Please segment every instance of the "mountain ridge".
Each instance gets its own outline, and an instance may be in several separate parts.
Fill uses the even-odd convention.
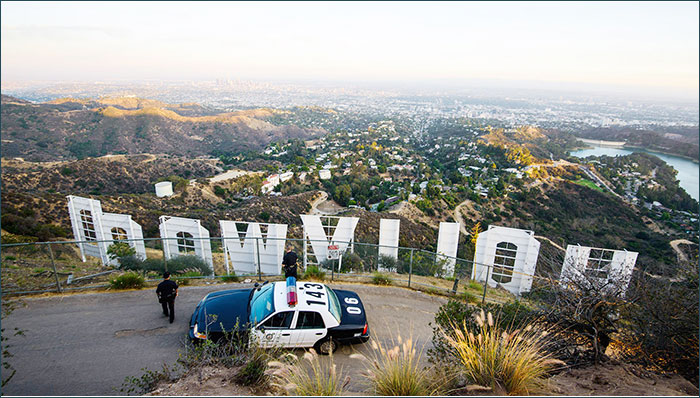
[[[210,156],[222,153],[234,154],[261,149],[270,142],[290,138],[314,138],[328,133],[323,128],[304,128],[288,124],[276,125],[269,120],[276,114],[285,112],[267,108],[262,108],[229,112],[222,112],[191,103],[172,105],[153,100],[128,97],[124,98],[86,99],[65,98],[44,103],[33,103],[2,94],[2,157],[20,157],[33,161],[53,161],[79,159],[114,154],[161,153],[178,156]]]

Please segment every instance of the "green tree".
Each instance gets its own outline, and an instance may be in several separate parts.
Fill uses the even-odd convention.
[[[352,192],[350,185],[346,184],[343,184],[336,187],[334,195],[334,199],[342,206],[347,206],[351,196]]]
[[[134,248],[130,246],[127,242],[116,242],[108,247],[107,253],[110,259],[119,259],[128,256],[132,256],[136,254],[136,252]]]

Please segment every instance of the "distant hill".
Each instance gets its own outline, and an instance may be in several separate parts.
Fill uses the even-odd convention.
[[[279,111],[268,109],[256,109],[225,113],[195,104],[166,104],[159,101],[129,97],[125,98],[81,99],[66,98],[38,104],[3,95],[1,108],[2,126],[2,157],[18,157],[34,161],[49,161],[78,159],[113,154],[163,153],[180,156],[194,157],[223,153],[241,153],[251,150],[259,150],[272,141],[290,138],[310,138],[325,134],[325,130],[317,128],[302,128],[292,125],[276,125],[270,122]]]
[[[576,133],[578,137],[591,139],[614,141],[624,141],[630,146],[634,146],[684,156],[697,160],[699,155],[700,129],[696,126],[694,127],[660,127],[655,130],[640,130],[628,127],[594,128]]]

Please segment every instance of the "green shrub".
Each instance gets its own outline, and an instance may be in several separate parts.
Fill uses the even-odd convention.
[[[392,285],[393,282],[389,275],[382,273],[378,272],[374,272],[372,276],[372,283],[378,285]]]
[[[397,259],[391,256],[381,255],[379,257],[379,267],[393,271],[397,271]]]
[[[167,364],[163,364],[162,371],[153,371],[146,368],[141,369],[144,373],[141,377],[127,376],[121,387],[120,391],[129,394],[131,393],[142,394],[150,392],[154,390],[160,382],[169,381],[172,379],[172,374],[178,372],[178,366],[177,364],[170,368]]]
[[[190,284],[192,279],[188,279],[194,277],[201,277],[202,275],[200,272],[196,271],[188,271],[177,275],[175,279],[176,283],[181,286],[185,286]]]
[[[8,261],[12,261],[16,260],[16,257],[14,256],[5,256],[5,260]]]
[[[347,271],[362,272],[363,270],[363,259],[357,254],[348,252],[343,253],[341,268],[340,272],[349,272]]]
[[[321,281],[325,280],[326,274],[326,272],[322,271],[319,267],[315,266],[308,266],[304,272],[301,279],[306,280],[312,279],[321,280]]]
[[[516,328],[521,327],[538,316],[536,312],[517,301],[500,304],[489,303],[473,305],[467,304],[460,300],[450,299],[447,303],[442,305],[436,314],[434,321],[429,324],[433,327],[432,347],[427,350],[430,363],[452,362],[456,354],[450,347],[443,335],[443,331],[448,330],[454,325],[465,325],[468,332],[476,333],[480,329],[474,318],[482,311],[494,313],[499,327],[505,329],[511,327]]]
[[[137,273],[133,272],[128,272],[110,280],[109,282],[112,289],[130,289],[143,288],[145,285],[145,278],[141,275]]]
[[[268,377],[265,373],[267,369],[268,355],[263,349],[256,345],[249,352],[247,361],[244,366],[240,368],[234,379],[239,384],[247,386],[258,386],[267,382]]]
[[[119,259],[123,257],[132,256],[136,255],[136,250],[126,242],[115,242],[108,247],[107,253],[110,259]]]
[[[201,275],[211,275],[212,271],[206,263],[198,256],[190,255],[185,256],[179,256],[167,261],[167,267],[168,271],[174,274],[181,273],[193,270],[199,271]],[[147,272],[150,271],[157,272],[162,274],[165,270],[162,259],[149,259],[142,260],[134,256],[128,256],[120,258],[121,269]]]
[[[462,296],[462,297],[467,303],[471,304],[475,304],[479,303],[480,299],[478,296],[470,292],[466,289],[465,290],[465,291]]]
[[[212,271],[209,267],[200,257],[193,255],[188,255],[184,256],[179,256],[167,261],[168,269],[171,273],[176,273],[188,270],[197,270],[203,275],[211,275]]]
[[[483,288],[483,284],[472,280],[473,281],[469,281],[468,286],[470,289],[477,290],[482,290]]]
[[[228,283],[235,282],[239,282],[240,280],[240,278],[233,273],[230,274],[225,276],[224,276],[220,279],[224,282]]]

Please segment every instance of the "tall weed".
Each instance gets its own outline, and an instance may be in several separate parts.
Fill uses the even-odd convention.
[[[271,376],[273,380],[271,384],[280,392],[288,395],[309,396],[331,396],[342,395],[350,380],[350,377],[344,377],[342,370],[338,370],[331,353],[327,358],[321,359],[313,349],[304,353],[300,358],[290,352],[279,360],[269,362],[267,374]]]
[[[445,389],[449,382],[444,375],[439,375],[435,372],[435,368],[426,368],[421,364],[422,350],[418,350],[411,338],[405,341],[398,335],[398,341],[391,349],[373,340],[371,344],[373,351],[372,357],[368,358],[360,354],[352,354],[350,358],[361,359],[368,362],[368,368],[365,375],[371,387],[371,393],[387,396],[414,396],[441,395],[445,393]]]
[[[461,326],[453,325],[451,329],[442,335],[456,352],[461,370],[470,381],[476,384],[489,387],[495,390],[502,389],[509,394],[522,395],[530,394],[538,390],[544,377],[553,366],[563,364],[563,362],[549,357],[544,350],[544,332],[537,331],[529,325],[523,329],[500,328],[490,312],[485,315],[482,309],[475,317],[479,329],[475,332],[470,331],[465,320]]]

